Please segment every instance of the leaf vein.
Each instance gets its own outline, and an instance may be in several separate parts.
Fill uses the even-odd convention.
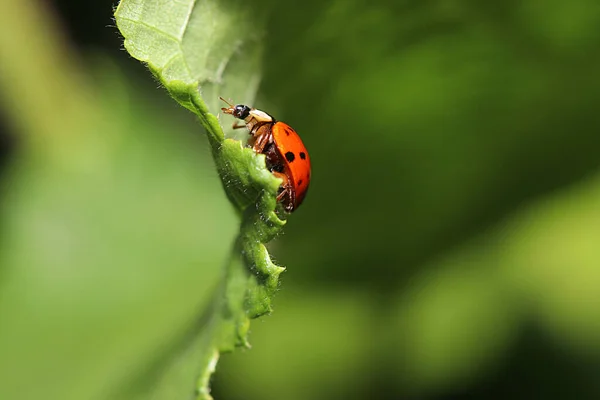
[[[142,21],[130,19],[131,18],[120,17],[121,20],[144,26],[150,30],[155,31],[155,32],[164,36],[167,38],[172,40],[176,42],[180,42],[180,39],[170,34],[159,29],[159,28]]]

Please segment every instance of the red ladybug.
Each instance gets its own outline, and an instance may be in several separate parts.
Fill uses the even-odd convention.
[[[225,113],[244,121],[245,125],[234,124],[234,129],[246,127],[252,136],[248,143],[255,152],[266,155],[266,166],[277,178],[281,178],[283,182],[279,190],[277,201],[281,202],[287,212],[292,212],[301,204],[307,192],[311,176],[311,165],[309,155],[298,134],[287,124],[277,121],[271,116],[264,112],[245,105],[234,105],[221,98],[228,106],[220,109]]]

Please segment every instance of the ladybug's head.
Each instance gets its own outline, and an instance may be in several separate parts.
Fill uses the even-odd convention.
[[[221,108],[221,111],[227,114],[233,115],[235,117],[243,120],[247,118],[250,114],[251,108],[245,105],[234,105],[226,100],[222,97],[219,98],[229,106]]]
[[[233,109],[232,115],[235,117],[243,120],[248,117],[249,114],[251,110],[251,108],[245,105],[236,105]]]

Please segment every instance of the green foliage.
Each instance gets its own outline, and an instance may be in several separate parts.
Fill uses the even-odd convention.
[[[195,150],[202,144],[186,127],[176,141],[171,134],[173,110],[146,101],[144,93],[135,93],[116,67],[100,58],[94,60],[98,71],[83,74],[71,57],[64,57],[54,31],[49,28],[42,9],[20,2],[7,5],[1,18],[2,39],[17,31],[28,46],[2,46],[1,69],[2,99],[16,132],[17,147],[3,178],[3,199],[0,214],[0,354],[0,398],[114,399],[121,390],[160,359],[169,355],[174,344],[185,341],[199,310],[207,308],[236,231],[234,216],[220,191],[219,182],[210,175],[211,161]]]
[[[251,12],[243,2],[194,3],[216,19],[204,23],[200,12],[188,21],[203,35],[199,38],[165,39],[155,30],[129,23],[130,35],[153,36],[152,46],[127,48],[139,58],[166,57],[150,67],[164,87],[207,126],[208,140],[199,131],[198,121],[166,95],[138,62],[119,49],[108,11],[104,17],[85,11],[69,27],[85,24],[113,40],[84,64],[53,35],[58,26],[44,23],[50,15],[26,0],[7,3],[0,15],[0,73],[2,111],[18,135],[18,144],[4,168],[0,223],[0,377],[0,398],[121,399],[190,399],[210,385],[215,399],[322,399],[490,397],[529,398],[533,387],[538,398],[598,398],[597,369],[600,356],[600,268],[598,131],[600,16],[595,0],[486,2],[361,0],[305,1],[301,7],[273,0],[253,1]],[[218,350],[246,344],[247,319],[236,311],[261,314],[277,284],[268,262],[250,274],[241,256],[240,219],[256,236],[252,206],[262,189],[263,161],[229,139],[221,143],[230,156],[213,156],[214,144],[235,136],[217,125],[230,126],[231,119],[211,119],[219,110],[218,96],[259,106],[296,128],[309,149],[315,174],[307,200],[293,215],[293,224],[268,247],[287,265],[286,285],[277,298],[277,313],[252,323],[252,350],[219,357]],[[175,21],[192,3],[163,1]],[[185,56],[205,79],[178,72]],[[246,253],[252,259],[268,258],[263,246]],[[129,19],[159,18],[147,10]],[[78,31],[77,44],[86,46],[90,37]],[[261,242],[279,227],[265,225]],[[268,208],[269,195],[258,202]],[[107,58],[121,60],[118,69]],[[210,377],[218,359],[218,373]]]
[[[214,385],[217,391],[235,399],[264,398],[358,399],[381,396],[446,398],[458,395],[493,398],[495,389],[532,384],[546,388],[547,398],[565,398],[584,391],[589,399],[599,397],[595,384],[600,328],[600,308],[597,299],[600,232],[597,228],[598,146],[600,83],[597,77],[600,61],[594,50],[600,42],[600,16],[592,0],[538,2],[357,1],[309,2],[298,8],[271,3],[265,76],[259,97],[284,111],[282,116],[300,133],[311,154],[315,176],[308,199],[287,234],[278,243],[277,252],[294,261],[286,286],[287,298],[265,328],[287,337],[308,324],[320,325],[319,336],[293,342],[308,351],[299,351],[285,339],[254,344],[254,351],[225,361]],[[320,300],[339,289],[354,294],[346,306],[358,308],[353,300],[366,300],[369,310],[340,325],[326,323],[341,309],[306,300],[304,293]],[[349,343],[347,353],[331,366],[325,360],[337,350],[325,351],[319,346],[360,331],[366,325],[369,335],[358,351]],[[590,367],[575,357],[574,348],[595,361]],[[253,369],[252,383],[238,382],[251,365]],[[360,388],[343,386],[364,376],[369,377]],[[532,371],[540,371],[552,381],[531,376]],[[494,385],[483,396],[479,390],[491,381]],[[323,373],[300,369],[309,364]],[[520,389],[507,395],[519,399]]]
[[[202,6],[191,8],[185,35],[193,40],[178,42],[174,54],[169,32],[135,28],[152,26],[148,20],[133,22],[137,4],[123,2],[117,10],[118,22],[128,40],[127,47],[138,57],[147,56],[148,65],[175,99],[198,115],[208,134],[214,160],[229,197],[242,220],[235,240],[232,217],[210,174],[210,163],[198,156],[196,136],[166,135],[167,124],[156,117],[146,118],[148,104],[130,92],[111,65],[98,61],[103,72],[97,74],[98,89],[60,54],[54,35],[42,35],[38,10],[15,4],[6,13],[13,19],[2,25],[9,30],[16,19],[25,37],[43,38],[27,48],[41,55],[38,60],[18,46],[3,46],[6,94],[13,97],[11,115],[22,133],[23,145],[10,173],[2,211],[2,279],[0,348],[3,354],[0,373],[13,377],[0,391],[2,398],[98,398],[108,394],[111,398],[145,397],[150,389],[154,398],[179,398],[194,391],[202,398],[210,398],[208,384],[220,352],[247,345],[248,320],[272,311],[270,301],[283,268],[273,265],[264,244],[272,239],[286,222],[276,215],[276,193],[280,183],[265,167],[264,156],[259,156],[236,140],[225,139],[216,117],[209,112],[198,91],[215,92],[211,100],[216,110],[218,90],[247,100],[256,87],[258,68],[238,68],[260,60],[260,47],[245,47],[253,51],[238,52],[239,41],[231,40],[232,26],[239,26],[240,19],[231,19],[228,31],[222,28],[232,13]],[[205,34],[213,40],[200,51],[186,51],[186,46]],[[221,15],[219,32],[207,31],[216,15]],[[29,73],[28,80],[10,80],[20,69]],[[26,385],[32,376],[40,376],[37,386]],[[222,85],[220,80],[233,71],[232,78]],[[164,15],[180,15],[176,6]],[[44,340],[35,340],[36,332],[44,332]],[[133,369],[138,371],[131,381],[126,378]],[[219,282],[220,265],[227,266]],[[62,360],[52,368],[53,360]]]
[[[260,73],[257,62],[262,54],[261,46],[256,37],[257,21],[251,26],[251,7],[238,4],[225,5],[217,1],[168,3],[157,1],[140,1],[122,0],[115,12],[117,25],[125,39],[125,46],[132,56],[146,63],[175,100],[198,116],[207,132],[217,168],[227,194],[241,216],[240,233],[234,247],[221,290],[215,294],[215,302],[207,317],[208,321],[198,345],[204,349],[200,355],[192,352],[202,360],[202,371],[197,390],[201,398],[210,398],[209,379],[220,352],[230,350],[235,346],[249,346],[246,338],[250,319],[271,312],[271,299],[277,288],[279,275],[284,269],[273,264],[264,245],[276,236],[285,223],[276,213],[276,195],[281,182],[266,169],[264,156],[258,156],[238,140],[226,139],[217,119],[208,109],[218,110],[216,91],[222,91],[240,99],[247,95],[251,83]],[[205,96],[211,96],[208,108],[200,92]],[[245,67],[235,68],[236,63]]]

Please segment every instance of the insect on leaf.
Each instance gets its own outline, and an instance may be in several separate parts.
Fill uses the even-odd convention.
[[[195,1],[123,0],[116,9],[115,16],[117,25],[124,38],[125,49],[135,58],[145,63],[173,98],[183,106],[198,116],[208,135],[217,169],[227,196],[240,216],[240,231],[225,271],[221,287],[217,288],[211,309],[205,311],[199,331],[181,353],[174,356],[172,362],[165,367],[153,390],[155,399],[179,398],[194,389],[199,399],[210,399],[209,380],[221,352],[231,350],[237,346],[248,346],[247,335],[250,319],[271,312],[271,298],[278,287],[278,276],[284,269],[273,264],[265,246],[281,229],[285,223],[275,212],[277,191],[281,182],[266,169],[264,156],[256,154],[237,140],[226,138],[217,116],[220,109],[219,96],[234,98],[236,102],[252,103],[259,83],[262,52],[261,27],[264,23],[254,11],[251,3],[238,1],[224,2],[211,0]]]

